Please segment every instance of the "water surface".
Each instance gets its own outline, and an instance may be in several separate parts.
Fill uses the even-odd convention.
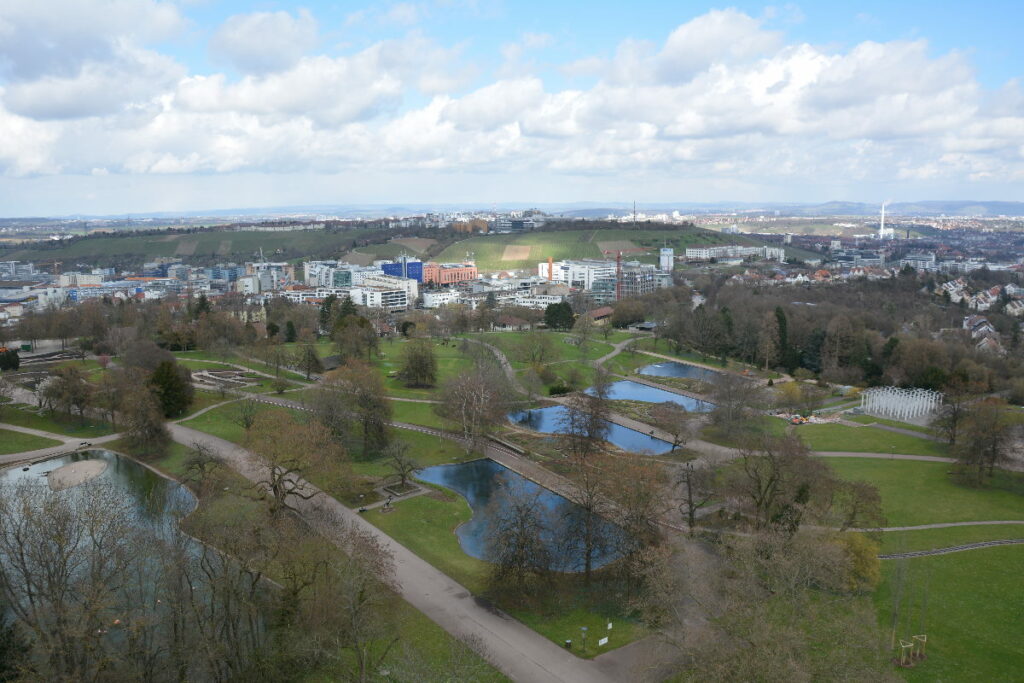
[[[670,443],[641,432],[608,422],[607,441],[625,450],[640,453],[660,454],[673,450]],[[516,412],[509,415],[510,421],[538,432],[555,434],[563,433],[563,423],[567,410],[564,406],[556,405],[544,408]]]
[[[714,382],[720,374],[719,372],[687,363],[672,361],[667,361],[646,366],[639,369],[638,374],[659,377],[688,378],[710,383]]]
[[[672,402],[680,405],[690,412],[708,412],[715,408],[713,404],[690,397],[629,380],[615,381],[609,385],[608,398],[615,400],[631,400],[655,403]],[[593,393],[593,389],[587,389],[587,393]]]
[[[564,497],[546,489],[491,459],[480,459],[464,463],[433,466],[419,471],[416,476],[420,480],[445,487],[458,493],[466,499],[473,512],[472,518],[455,531],[463,550],[472,557],[487,559],[488,542],[493,535],[494,517],[508,509],[508,498],[501,491],[511,496],[535,496],[548,527],[542,538],[555,560],[551,569],[565,571],[582,571],[579,545],[572,542],[565,531],[581,509]],[[596,554],[593,568],[598,568],[616,559],[617,553],[610,547]],[[612,539],[621,538],[622,530],[605,520],[598,520],[603,536]]]

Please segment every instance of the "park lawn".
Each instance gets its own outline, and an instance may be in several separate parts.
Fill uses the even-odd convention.
[[[927,434],[930,434],[932,430],[928,427],[887,419],[866,415],[846,415],[844,419],[866,425],[875,424],[880,424]]]
[[[436,398],[437,388],[445,382],[472,367],[472,360],[458,350],[457,345],[432,343],[437,364],[437,377],[434,387],[420,388],[407,388],[398,376],[388,377],[390,373],[398,373],[404,365],[405,353],[409,346],[409,341],[392,341],[382,347],[382,355],[376,365],[382,373],[387,391],[389,395],[406,398],[429,399]]]
[[[394,512],[383,514],[379,508],[368,511],[365,518],[420,557],[478,596],[486,592],[491,563],[471,557],[462,550],[454,530],[472,517],[472,510],[462,497],[445,490],[435,489],[430,493],[396,503]],[[610,642],[617,648],[647,634],[641,625],[616,616],[597,613],[578,606],[566,605],[544,605],[538,612],[499,602],[498,606],[537,632],[561,646],[567,638],[579,645],[580,626],[586,626],[591,634],[607,634],[607,621],[614,622]],[[595,639],[585,653],[575,650],[575,654],[591,657],[599,654]]]
[[[391,404],[394,421],[431,427],[448,431],[460,432],[461,428],[454,422],[436,414],[435,409],[436,404],[420,403],[396,400],[392,400]]]
[[[6,429],[0,429],[0,455],[30,451],[61,445],[62,442],[56,440]],[[0,422],[3,422],[3,416],[11,411],[5,411],[0,417]]]
[[[273,367],[266,364],[261,361],[233,353],[228,355],[207,351],[178,351],[173,354],[179,359],[211,362],[215,363],[230,364],[246,367],[259,372],[274,375],[275,371]],[[279,376],[296,381],[305,382],[305,376],[281,367]]]
[[[469,456],[463,447],[450,439],[405,429],[395,428],[391,430],[392,436],[408,445],[408,455],[421,467],[428,467],[441,464],[461,462],[476,456]],[[395,476],[386,459],[379,458],[372,460],[353,460],[352,467],[357,474],[376,479],[383,479]]]
[[[843,479],[868,482],[878,488],[887,526],[912,526],[928,524],[969,521],[1024,520],[1024,496],[1005,490],[989,488],[973,488],[955,483],[949,475],[951,464],[919,461],[831,457],[822,459]],[[1013,537],[1014,530],[1006,527],[1007,538]]]
[[[206,408],[226,401],[230,401],[236,398],[232,395],[228,394],[222,397],[217,393],[204,390],[195,390],[193,401],[189,407],[185,415],[179,419],[184,419]]]
[[[224,362],[203,360],[199,360],[190,358],[179,358],[177,362],[180,365],[187,368],[192,371],[213,370],[213,371],[224,370],[235,370],[238,369]]]
[[[812,451],[839,451],[922,455],[948,457],[948,445],[932,440],[870,427],[853,427],[837,424],[806,424],[795,427],[795,433],[800,436]]]
[[[649,351],[672,357],[682,361],[697,365],[701,365],[713,370],[720,370],[724,369],[736,372],[741,372],[745,369],[753,372],[758,370],[755,367],[730,359],[723,365],[720,358],[705,355],[695,352],[682,350],[678,351],[674,350],[673,346],[669,341],[652,337],[646,337],[637,340],[633,345],[639,350]],[[659,362],[655,360],[650,362]]]
[[[613,346],[593,338],[581,349],[579,345],[571,343],[567,340],[574,338],[572,334],[552,331],[541,331],[537,333],[550,335],[555,338],[552,347],[552,356],[547,365],[573,361],[579,362],[595,360],[613,351]],[[526,367],[527,363],[517,358],[517,347],[526,332],[512,332],[495,332],[475,334],[468,336],[488,343],[500,349],[505,354],[514,369],[522,369]]]
[[[886,554],[945,548],[983,541],[1013,539],[1024,539],[1024,524],[1017,525],[986,525],[903,531],[881,532],[881,553]]]
[[[906,679],[912,681],[1020,681],[1021,665],[1024,660],[1024,641],[1020,637],[1021,616],[1024,612],[1024,592],[1020,588],[1020,578],[1024,573],[1024,546],[1016,545],[981,549],[932,557],[882,561],[883,583],[874,596],[881,627],[888,635],[892,627],[894,577],[901,562],[905,562],[905,576],[897,637],[909,640],[912,635],[926,633],[928,659],[912,669],[900,671]]]
[[[39,414],[34,407],[23,404],[12,404],[5,407],[0,417],[0,421],[20,426],[78,438],[93,438],[113,433],[110,424],[87,417],[84,423],[76,416],[54,413]]]
[[[201,431],[240,445],[245,439],[245,429],[231,420],[237,407],[235,403],[230,403],[211,410],[201,415],[181,422],[184,426]],[[293,415],[301,418],[304,414],[299,411],[268,404],[256,404],[257,412],[274,409],[291,411]]]

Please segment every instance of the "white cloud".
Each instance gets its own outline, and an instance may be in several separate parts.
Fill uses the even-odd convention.
[[[316,45],[317,37],[317,22],[307,10],[301,9],[295,17],[284,11],[235,15],[227,19],[211,40],[210,49],[215,56],[226,61],[244,73],[261,74],[284,70],[292,66]]]
[[[737,191],[761,186],[878,183],[987,183],[1024,177],[1024,95],[1015,81],[992,93],[978,83],[967,57],[960,52],[932,55],[925,41],[866,42],[845,50],[784,42],[783,36],[737,10],[712,11],[673,30],[661,44],[625,39],[610,57],[584,57],[561,67],[562,73],[594,79],[584,88],[553,90],[540,77],[530,55],[552,43],[550,35],[525,34],[504,49],[505,64],[496,77],[461,92],[479,68],[456,48],[442,47],[417,32],[340,55],[304,54],[316,23],[307,13],[249,15],[221,29],[243,44],[280,39],[285,47],[265,63],[237,50],[230,57],[246,72],[235,80],[224,74],[188,75],[174,61],[141,46],[141,33],[100,31],[102,50],[82,49],[73,67],[53,66],[38,73],[15,61],[0,96],[0,130],[14,130],[16,139],[0,135],[0,170],[9,175],[108,172],[175,176],[238,173],[470,173],[505,174],[524,186],[528,178],[582,179],[614,189],[621,180],[639,188],[719,187]],[[150,36],[175,22],[153,20]],[[166,10],[153,1],[140,6]]]
[[[391,6],[382,16],[382,20],[386,22],[406,26],[410,26],[417,23],[421,20],[423,12],[420,6],[412,3],[404,2]]]

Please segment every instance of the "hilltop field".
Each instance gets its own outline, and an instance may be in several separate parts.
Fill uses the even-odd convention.
[[[663,227],[657,229],[588,228],[568,230],[473,236],[455,242],[440,250],[443,241],[421,237],[402,237],[378,244],[365,244],[366,240],[383,238],[382,230],[366,228],[339,231],[299,230],[281,232],[251,231],[207,231],[190,233],[134,234],[85,238],[58,245],[52,243],[25,245],[0,250],[0,259],[42,262],[63,261],[63,271],[74,270],[79,261],[92,266],[136,266],[159,257],[178,257],[190,263],[244,262],[258,258],[261,247],[265,258],[272,260],[330,259],[343,257],[352,262],[366,265],[375,260],[396,258],[402,254],[444,262],[459,262],[471,255],[482,272],[536,268],[536,264],[550,257],[554,259],[607,258],[621,251],[625,259],[657,264],[659,247],[674,247],[678,256],[686,247],[701,244],[728,244],[761,245],[765,243],[751,236],[729,235],[687,226]],[[787,254],[798,258],[812,256],[809,252],[787,247]]]

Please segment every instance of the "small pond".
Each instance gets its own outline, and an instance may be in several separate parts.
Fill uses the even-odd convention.
[[[447,488],[463,496],[473,511],[472,519],[457,528],[456,533],[463,551],[474,558],[486,559],[488,541],[492,533],[493,515],[500,514],[501,508],[496,509],[490,504],[497,499],[499,507],[507,498],[496,495],[503,490],[514,496],[537,496],[548,525],[543,537],[553,556],[569,558],[551,569],[566,571],[582,571],[579,548],[566,543],[566,534],[560,532],[579,508],[566,498],[543,487],[490,459],[481,459],[463,463],[433,466],[419,471],[416,476],[420,480]],[[598,554],[593,563],[594,569],[603,566],[617,558],[615,551],[608,550]],[[609,538],[622,533],[618,526],[600,519]]]
[[[644,366],[638,370],[638,374],[659,377],[688,378],[710,383],[715,381],[720,373],[709,369],[687,363],[671,361]]]
[[[615,400],[631,400],[655,403],[672,402],[679,404],[691,412],[708,412],[715,408],[713,404],[690,397],[632,381],[625,380],[615,382],[610,384],[608,398]],[[593,389],[588,389],[586,393],[592,393]]]
[[[672,444],[632,429],[609,422],[609,429],[606,440],[624,450],[639,453],[661,454],[672,450]],[[509,415],[510,420],[519,425],[539,432],[555,434],[560,432],[567,409],[560,405],[543,408],[516,412]]]

